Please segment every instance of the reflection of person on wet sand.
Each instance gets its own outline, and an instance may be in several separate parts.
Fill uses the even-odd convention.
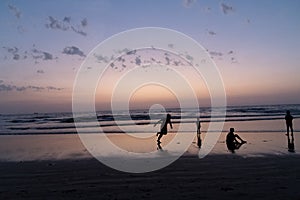
[[[292,134],[291,137],[292,137],[290,141],[290,137],[288,134],[288,151],[291,152],[295,152],[294,141],[294,137]]]
[[[291,134],[293,137],[293,121],[292,123],[293,119],[293,116],[291,115],[289,110],[287,110],[286,113],[285,117],[287,130],[287,134],[285,135],[289,136],[289,129],[291,130]]]
[[[161,123],[161,128],[160,132],[157,132],[156,136],[158,136],[157,143],[158,144],[160,144],[161,143],[160,138],[161,140],[162,136],[167,134],[167,125],[170,124],[171,129],[173,128],[172,125],[171,119],[171,115],[169,114],[168,113],[165,119],[162,119],[158,121],[158,122],[153,125],[155,126],[159,123]]]
[[[200,132],[201,127],[201,123],[199,117],[197,117],[197,123],[196,121],[197,131],[197,144],[200,149],[202,144],[201,135],[201,130]]]
[[[226,138],[226,142],[228,150],[230,150],[233,154],[235,151],[235,150],[239,149],[242,145],[246,143],[246,141],[244,141],[241,137],[236,134],[234,134],[234,128],[230,128],[230,132],[227,134]],[[236,140],[239,139],[240,141]]]

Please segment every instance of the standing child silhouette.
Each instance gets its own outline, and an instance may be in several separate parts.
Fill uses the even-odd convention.
[[[289,110],[287,110],[286,113],[285,117],[287,130],[287,134],[285,135],[289,136],[289,129],[291,130],[291,134],[293,137],[293,121],[292,123],[293,119],[293,116],[291,115]]]

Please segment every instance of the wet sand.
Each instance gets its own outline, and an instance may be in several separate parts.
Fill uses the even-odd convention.
[[[81,143],[77,135],[0,136],[0,181],[0,199],[234,199],[300,199],[300,156],[297,150],[300,145],[295,132],[295,153],[288,152],[286,137],[283,133],[240,133],[240,136],[248,142],[233,154],[226,149],[224,132],[219,139],[213,151],[203,159],[198,158],[198,149],[194,143],[181,158],[170,165],[160,170],[148,173],[136,174],[121,172],[110,168],[100,163],[89,154]],[[119,141],[127,143],[133,138],[126,140],[116,133],[115,135],[109,135]],[[172,133],[164,138],[162,145],[168,142],[168,137],[172,138]],[[140,147],[141,153],[147,145],[137,145],[132,149]],[[152,144],[149,149],[156,151],[156,146]],[[155,136],[149,140],[155,141]]]
[[[0,163],[0,198],[3,199],[236,199],[300,199],[300,193],[299,187],[300,183],[300,158],[297,154],[280,156],[271,155],[263,157],[252,157],[244,158],[240,156],[227,154],[229,155],[210,155],[201,160],[194,156],[185,156],[176,161],[166,168],[153,172],[141,174],[133,174],[116,171],[103,165],[94,159],[43,161],[9,162],[4,162]]]

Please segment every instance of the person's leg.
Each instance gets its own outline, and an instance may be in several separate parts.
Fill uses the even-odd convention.
[[[292,137],[293,135],[293,124],[291,124],[290,126],[291,132]]]
[[[161,137],[162,139],[163,133],[160,132],[157,140],[158,143],[162,143],[160,141]]]
[[[241,143],[237,142],[236,144],[235,142],[235,149],[237,150],[241,147],[243,143]]]
[[[286,124],[287,130],[287,134],[285,135],[289,136],[289,124]]]

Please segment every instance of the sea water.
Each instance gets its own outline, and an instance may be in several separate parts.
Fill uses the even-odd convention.
[[[222,122],[225,118],[225,126],[223,131],[228,131],[226,124],[237,127],[239,132],[281,132],[285,130],[284,119],[286,110],[290,110],[294,118],[300,118],[300,104],[293,105],[269,105],[247,106],[229,106],[225,108],[216,108],[212,114],[211,107],[189,108],[185,109],[175,108],[170,108],[165,111],[159,110],[151,110],[151,114],[147,109],[131,110],[128,113],[124,111],[118,111],[113,113],[109,111],[96,111],[95,116],[96,121],[87,119],[81,120],[77,125],[81,133],[137,133],[150,132],[145,127],[153,126],[156,122],[165,116],[166,112],[171,114],[173,123],[175,126],[181,123],[187,125],[187,131],[191,131],[195,130],[195,123],[199,115],[202,127],[202,131],[206,131],[209,122]],[[23,114],[0,114],[0,135],[22,135],[45,134],[77,134],[72,113],[45,113]],[[226,115],[224,119],[224,111],[226,111]],[[158,130],[159,126],[152,130]],[[239,124],[249,124],[242,126]],[[300,131],[295,129],[295,132]]]

